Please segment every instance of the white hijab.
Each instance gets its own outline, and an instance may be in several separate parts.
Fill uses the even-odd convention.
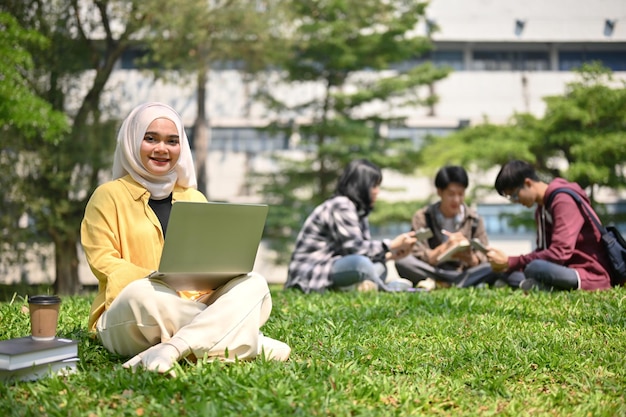
[[[178,113],[168,105],[162,103],[152,102],[140,105],[133,109],[122,124],[118,134],[113,166],[113,179],[120,178],[128,174],[136,181],[147,189],[153,199],[163,199],[169,196],[176,184],[186,188],[197,188],[197,183],[190,146],[183,127],[182,119]],[[140,148],[147,128],[153,121],[160,118],[164,118],[170,120],[175,124],[179,134],[181,150],[178,162],[167,174],[160,176],[151,174],[143,165],[140,155]]]

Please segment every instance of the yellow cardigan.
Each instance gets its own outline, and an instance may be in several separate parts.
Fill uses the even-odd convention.
[[[148,204],[150,193],[128,175],[122,178],[102,184],[95,190],[86,207],[81,227],[81,241],[89,266],[99,282],[98,293],[91,307],[88,325],[90,330],[94,330],[96,322],[124,287],[132,281],[146,277],[158,268],[164,240],[163,233],[158,218]],[[204,195],[195,189],[185,189],[177,186],[174,190],[172,201],[193,201],[206,202]],[[180,294],[190,298],[192,294]]]

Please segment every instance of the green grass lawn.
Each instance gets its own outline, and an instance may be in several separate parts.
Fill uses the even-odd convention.
[[[442,290],[429,293],[336,293],[305,295],[272,287],[274,306],[272,317],[263,329],[264,333],[292,345],[292,358],[286,363],[258,360],[227,365],[222,363],[182,364],[177,379],[143,371],[134,373],[120,367],[124,359],[108,353],[85,329],[92,295],[63,298],[59,330],[61,336],[79,339],[80,371],[74,375],[0,386],[0,416],[48,415],[53,416],[290,416],[440,415],[459,416],[626,416],[626,287],[604,292],[524,293],[507,289]],[[24,294],[19,294],[0,304],[0,339],[24,336],[30,332]]]

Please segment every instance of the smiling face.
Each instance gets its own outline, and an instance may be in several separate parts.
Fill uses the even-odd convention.
[[[160,118],[154,120],[148,127],[141,142],[140,153],[141,161],[144,166],[151,174],[160,176],[169,173],[176,165],[181,154],[180,138],[175,123],[168,119]]]

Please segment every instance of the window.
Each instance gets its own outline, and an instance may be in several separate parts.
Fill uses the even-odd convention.
[[[425,54],[405,62],[404,62],[390,66],[394,69],[401,71],[405,71],[416,66],[429,62],[438,67],[451,67],[452,69],[457,71],[464,70],[463,55],[462,51],[455,50],[445,51],[438,50],[426,53]]]
[[[581,66],[585,62],[599,61],[606,67],[607,67],[614,71],[626,71],[626,51],[564,51],[559,53],[559,71],[570,71]]]
[[[242,152],[256,152],[282,150],[285,149],[285,145],[284,135],[280,134],[270,134],[267,132],[253,128],[243,127],[226,128],[220,127],[212,127],[211,132],[210,151],[217,150],[221,151]],[[193,127],[185,128],[191,148],[194,149]]]
[[[534,51],[475,51],[473,55],[472,70],[481,71],[549,71],[549,56],[548,52]]]
[[[464,70],[463,59],[463,53],[460,51],[432,51],[430,59],[432,60],[433,64],[439,67],[443,66],[447,66],[452,68],[455,70]]]
[[[145,68],[146,66],[138,62],[139,60],[147,55],[147,51],[144,49],[129,48],[122,55],[120,59],[120,69],[130,69]]]

